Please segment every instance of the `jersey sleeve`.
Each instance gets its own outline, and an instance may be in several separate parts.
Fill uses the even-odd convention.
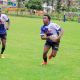
[[[61,27],[58,25],[54,23],[52,25],[53,30],[53,34],[56,35],[56,34],[59,35],[61,31]]]
[[[3,14],[3,18],[5,19],[6,23],[9,19],[7,15]]]
[[[40,34],[40,36],[44,36],[45,34],[43,30],[43,27],[41,27]]]
[[[59,25],[55,24],[55,28],[57,31],[61,29],[61,27]]]
[[[52,25],[56,31],[61,31],[61,27],[57,24],[54,24]]]

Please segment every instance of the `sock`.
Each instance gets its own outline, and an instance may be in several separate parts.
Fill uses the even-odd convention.
[[[47,57],[42,59],[44,59],[44,62],[47,62]]]
[[[2,47],[1,52],[2,55],[5,49],[5,47]]]

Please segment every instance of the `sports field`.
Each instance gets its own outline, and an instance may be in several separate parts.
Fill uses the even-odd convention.
[[[42,54],[44,42],[40,38],[40,28],[42,24],[42,19],[36,18],[18,17],[10,17],[11,21],[11,27],[9,31],[8,30],[7,43],[7,47],[5,52],[6,56],[6,58],[4,59],[0,59],[0,80],[80,80],[80,24],[76,22],[65,22],[65,23],[61,21],[51,21],[58,23],[64,30],[64,35],[61,41],[60,47],[57,55],[56,58],[55,58],[50,61],[49,61],[47,66],[41,66],[42,60]],[[1,49],[1,45],[0,47]]]

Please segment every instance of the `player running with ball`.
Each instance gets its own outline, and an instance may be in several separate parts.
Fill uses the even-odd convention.
[[[3,53],[5,49],[6,45],[6,41],[7,31],[8,30],[10,25],[10,21],[8,17],[6,16],[8,15],[2,14],[1,10],[2,11],[1,7],[0,9],[0,37],[2,45],[0,56],[0,58],[4,58]],[[6,24],[7,21],[8,24]]]
[[[47,54],[50,48],[52,48],[52,51],[50,55],[49,54],[49,59],[52,59],[52,57],[55,57],[57,53],[59,46],[60,40],[63,34],[63,30],[64,29],[60,28],[60,26],[56,24],[51,22],[51,17],[48,15],[44,15],[43,17],[43,21],[44,25],[41,27],[41,31],[40,35],[42,40],[46,40],[44,47],[43,54],[43,60],[44,60],[42,64],[45,65],[47,64]]]

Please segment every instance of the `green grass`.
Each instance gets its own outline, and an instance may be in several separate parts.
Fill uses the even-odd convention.
[[[49,62],[47,66],[42,66],[40,65],[42,61],[42,54],[44,42],[40,38],[40,27],[42,24],[42,20],[37,18],[14,17],[10,17],[11,21],[11,27],[9,31],[8,30],[7,43],[7,47],[5,52],[6,56],[6,58],[4,59],[0,59],[0,80],[80,80],[80,34],[80,24],[76,22],[68,22],[64,23],[61,21],[53,21],[59,24],[64,28],[64,32],[65,32],[63,37],[61,41],[60,48],[56,57],[50,61]]]

